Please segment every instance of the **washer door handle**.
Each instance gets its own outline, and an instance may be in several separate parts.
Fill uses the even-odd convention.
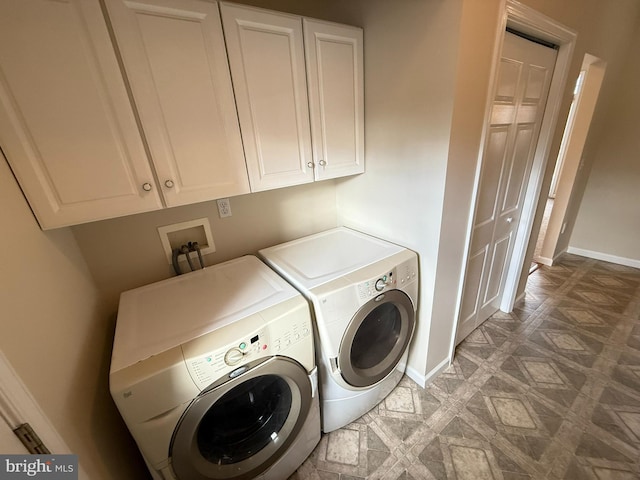
[[[249,370],[249,367],[245,366],[241,366],[228,374],[228,378],[231,379],[235,378]]]

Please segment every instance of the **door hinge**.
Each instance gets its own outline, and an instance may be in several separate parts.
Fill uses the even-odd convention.
[[[27,422],[14,429],[13,431],[23,444],[30,454],[49,454],[50,452],[33,429]]]

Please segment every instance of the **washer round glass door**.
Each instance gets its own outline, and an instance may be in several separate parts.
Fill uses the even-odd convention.
[[[354,387],[365,387],[373,385],[385,377],[394,369],[406,350],[412,335],[415,324],[415,314],[412,302],[406,294],[399,290],[390,290],[369,301],[358,310],[354,316],[342,339],[338,359],[338,364],[345,381]]]
[[[230,380],[207,390],[194,400],[183,415],[175,430],[170,447],[170,455],[176,477],[181,480],[230,479],[236,480],[251,479],[263,472],[280,458],[299,433],[307,417],[311,404],[311,385],[305,369],[293,360],[281,357],[273,357]]]

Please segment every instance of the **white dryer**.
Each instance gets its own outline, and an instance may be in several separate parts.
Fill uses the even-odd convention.
[[[282,480],[292,474],[315,448],[320,438],[320,419],[312,324],[308,302],[292,287],[254,256],[248,256],[126,292],[121,295],[110,373],[111,393],[154,478],[170,480],[249,479]]]
[[[410,250],[347,228],[341,227],[262,250],[258,252],[268,264],[303,293],[312,303],[315,316],[317,343],[317,361],[320,373],[321,414],[323,432],[330,432],[351,422],[370,410],[389,394],[397,384],[405,371],[409,344],[415,328],[418,293],[418,268],[417,255]]]

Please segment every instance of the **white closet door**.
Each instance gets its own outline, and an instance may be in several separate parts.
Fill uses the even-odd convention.
[[[363,31],[359,28],[334,24],[304,18],[305,45],[314,159],[316,166],[316,179],[320,180],[360,173],[364,172],[364,94],[363,65]]]
[[[504,38],[501,61],[496,82],[496,95],[494,99],[483,152],[481,176],[477,198],[470,253],[468,262],[459,323],[456,338],[457,343],[461,342],[467,335],[499,309],[499,305],[504,292],[505,274],[513,252],[515,235],[518,227],[541,125],[556,58],[557,51],[507,32]]]
[[[231,70],[252,192],[310,182],[314,180],[305,67],[302,25],[300,17],[230,4],[221,3],[221,11]]]
[[[215,2],[196,0],[139,0],[135,2],[120,0],[107,0],[107,7],[148,142],[152,157],[167,205],[175,206],[250,192],[218,8]]]
[[[156,209],[162,206],[98,0],[1,0],[0,5],[0,144],[41,225],[45,229]]]

